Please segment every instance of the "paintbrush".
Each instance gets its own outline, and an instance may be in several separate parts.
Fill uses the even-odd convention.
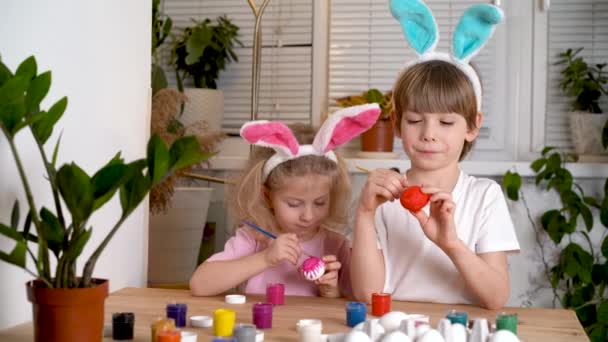
[[[262,228],[247,220],[246,220],[241,221],[246,225],[269,237],[273,239],[276,239],[277,237],[276,235]],[[303,254],[308,256],[310,257],[312,256],[304,251],[302,251]]]

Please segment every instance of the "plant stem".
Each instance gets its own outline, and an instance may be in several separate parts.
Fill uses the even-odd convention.
[[[536,243],[539,247],[541,252],[541,260],[543,264],[545,276],[547,280],[551,283],[551,273],[549,265],[545,258],[545,254],[544,247],[541,241],[539,236],[540,232],[536,223],[532,217],[531,211],[527,203],[523,190],[520,190],[520,196],[526,210],[527,217],[529,221],[532,225],[535,232],[535,237]],[[553,305],[555,308],[555,298],[559,299],[561,304],[561,298],[557,292],[557,289],[552,286],[552,291],[554,296]]]
[[[122,224],[128,217],[132,213],[133,209],[131,211],[124,213],[108,234],[97,248],[92,254],[87,261],[83,270],[83,274],[81,282],[83,287],[90,287],[92,274],[94,268],[97,260],[109,242]]]
[[[38,237],[39,251],[42,255],[42,269],[39,269],[39,265],[37,263],[38,277],[50,279],[50,266],[49,264],[47,243],[42,233],[41,224],[37,215],[37,210],[30,187],[28,182],[17,150],[13,140],[2,125],[2,129],[7,139],[17,166],[19,174],[23,184],[31,214],[32,221],[35,225]]]
[[[61,204],[59,200],[59,196],[56,183],[55,174],[56,174],[54,169],[51,169],[51,165],[48,161],[46,154],[42,145],[34,133],[31,126],[27,125],[29,126],[41,156],[50,182],[53,196],[54,203],[56,208],[58,219],[65,233],[65,221],[63,216]]]

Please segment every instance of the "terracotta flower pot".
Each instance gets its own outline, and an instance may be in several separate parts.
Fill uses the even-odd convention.
[[[392,124],[390,120],[382,120],[380,119],[368,130],[361,134],[361,150],[365,152],[392,152],[393,150],[394,134]]]
[[[108,293],[108,287],[109,281],[104,279],[94,279],[95,287],[89,288],[67,289],[47,289],[42,282],[38,280],[31,281],[26,284],[28,300],[32,302],[34,327],[34,342],[68,342],[101,341],[103,336],[104,310],[104,303]]]

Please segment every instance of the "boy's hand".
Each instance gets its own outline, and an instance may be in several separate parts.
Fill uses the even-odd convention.
[[[459,243],[454,220],[455,203],[453,201],[450,193],[444,192],[437,188],[422,186],[423,193],[431,194],[430,201],[430,210],[428,215],[422,210],[412,213],[419,221],[423,231],[428,238],[440,248],[445,251],[450,249]]]
[[[366,182],[362,190],[359,201],[358,211],[369,212],[374,213],[377,207],[388,200],[392,201],[399,198],[402,192],[408,185],[406,176],[392,170],[384,169],[373,169],[369,174]]]
[[[296,265],[301,253],[299,242],[296,234],[290,233],[288,234],[281,234],[274,240],[270,242],[270,246],[265,251],[264,257],[269,266],[273,267],[276,266],[284,261],[288,261],[294,265]]]
[[[318,285],[321,298],[322,297],[330,297],[335,298],[340,297],[340,291],[338,287],[339,271],[341,267],[341,263],[337,259],[336,255],[327,255],[322,257],[322,259],[325,263],[325,274],[314,282]]]

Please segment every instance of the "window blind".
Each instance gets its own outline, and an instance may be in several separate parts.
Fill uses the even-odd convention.
[[[560,72],[565,65],[554,65],[559,59],[559,53],[563,52],[570,48],[575,49],[579,47],[585,48],[578,54],[589,63],[593,64],[608,63],[608,2],[604,0],[552,0],[549,12],[547,55],[548,59],[547,86],[547,96],[545,134],[546,145],[557,147],[564,150],[572,150],[569,126],[569,114],[571,99],[565,96],[559,87],[561,77]],[[604,98],[600,105],[604,112],[608,112],[608,101]]]
[[[280,119],[286,122],[311,122],[312,66],[312,24],[313,2],[309,0],[271,0],[262,17],[262,42],[259,111],[258,119]],[[235,133],[250,116],[252,46],[255,18],[246,0],[165,0],[162,5],[162,12],[171,17],[174,23],[173,33],[179,32],[182,28],[193,24],[192,20],[214,19],[225,14],[239,29],[239,38],[244,46],[234,49],[239,59],[238,63],[230,63],[220,75],[218,86],[224,93],[224,112],[223,127],[226,131]],[[167,74],[170,85],[175,86],[174,69],[168,63],[170,52],[170,41],[163,48],[162,54],[163,66]]]
[[[408,46],[399,24],[391,15],[387,0],[331,0],[330,33],[329,80],[328,91],[329,104],[335,106],[333,99],[348,95],[360,93],[370,88],[377,88],[383,92],[390,90],[404,64],[415,57],[415,53]],[[480,76],[483,86],[483,104],[484,122],[475,149],[488,151],[504,149],[504,123],[507,116],[505,102],[507,89],[501,79],[505,78],[508,64],[505,60],[504,48],[506,41],[502,32],[506,25],[501,24],[497,28],[494,36],[472,61]],[[451,51],[452,33],[466,7],[480,3],[476,0],[426,0],[427,4],[431,9],[438,25],[440,36],[437,51]],[[402,151],[401,142],[397,139],[395,143],[395,151]]]

